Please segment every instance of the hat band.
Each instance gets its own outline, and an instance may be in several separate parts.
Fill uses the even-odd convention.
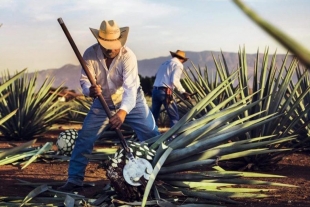
[[[120,35],[119,38],[113,39],[109,39],[103,38],[99,36],[98,35],[99,39],[101,39],[105,41],[116,41],[120,39],[121,39],[122,35]]]
[[[122,34],[120,34],[120,36],[118,38],[114,39],[108,39],[100,37],[100,35],[98,35],[99,39],[101,39],[105,41],[116,41],[122,38]],[[126,31],[121,31],[121,33],[125,32]]]

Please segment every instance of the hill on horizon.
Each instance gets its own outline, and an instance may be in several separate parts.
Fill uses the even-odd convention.
[[[211,72],[215,73],[216,68],[213,57],[219,62],[219,57],[222,61],[222,53],[224,57],[229,70],[236,70],[238,66],[238,53],[226,52],[221,53],[221,52],[208,51],[196,52],[186,51],[186,55],[189,59],[184,65],[184,69],[193,68],[192,62],[197,68],[198,66],[203,69],[207,68]],[[66,64],[60,68],[52,69],[48,69],[37,71],[38,75],[38,85],[41,86],[46,77],[54,77],[55,79],[53,87],[57,87],[64,82],[64,86],[70,90],[81,91],[79,80],[81,67],[80,65]],[[150,59],[138,60],[138,66],[139,74],[143,77],[150,77],[155,76],[157,70],[161,63],[171,58],[172,56],[169,55]],[[257,54],[247,54],[247,61],[248,73],[250,77],[253,73],[253,69]],[[284,54],[278,54],[276,59],[277,65],[281,65],[285,56]],[[259,54],[259,63],[263,59],[263,54]],[[269,57],[269,63],[271,59],[272,53]]]

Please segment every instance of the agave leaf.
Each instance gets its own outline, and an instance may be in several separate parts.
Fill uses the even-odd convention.
[[[211,149],[215,149],[225,147],[229,147],[236,146],[244,144],[253,143],[251,142],[261,141],[265,139],[273,139],[271,138],[276,137],[276,135],[268,135],[270,136],[265,136],[254,138],[243,140],[238,141],[230,142],[216,146],[213,148]],[[291,136],[287,138],[292,138],[296,136]]]
[[[15,115],[18,109],[16,109],[14,110],[5,116],[3,117],[1,117],[0,121],[0,125],[1,125],[13,116]]]
[[[129,202],[123,201],[116,199],[113,198],[112,201],[112,203],[122,204],[120,205],[125,206],[141,206],[142,204],[142,202],[137,201],[133,202]],[[158,200],[148,200],[146,203],[146,205],[154,205],[158,204]]]
[[[7,79],[4,83],[0,85],[0,92],[6,88],[10,85],[16,80],[24,74],[27,69],[26,67],[24,70],[23,68],[23,70],[19,72],[8,80]]]
[[[234,178],[230,179],[220,178],[219,179],[209,180],[203,180],[202,183],[214,183],[212,182],[218,183],[235,184],[233,185],[240,184],[255,185],[259,185],[276,186],[293,187],[298,187],[298,186],[287,184],[282,183],[274,182],[265,181],[244,179]]]
[[[48,151],[52,148],[53,143],[51,142],[47,142],[38,152],[31,157],[21,169],[24,169],[25,168],[34,161],[38,158],[38,156]]]
[[[15,154],[26,148],[27,148],[35,143],[37,139],[36,139],[29,141],[20,145],[21,146],[15,147],[0,153],[0,159],[1,159],[6,156],[10,155]]]
[[[224,187],[222,188],[209,190],[215,193],[218,192],[228,192],[245,193],[252,193],[265,192],[276,191],[276,189],[272,189],[266,188],[265,189],[259,188],[244,188],[234,187],[230,188],[228,187]]]
[[[26,196],[22,202],[21,206],[20,204],[21,207],[23,206],[32,199],[43,192],[47,191],[50,188],[46,185],[43,185],[39,186],[33,190]]]
[[[101,154],[115,154],[113,153],[117,152],[118,148],[105,148],[101,149],[94,149],[92,152],[92,154],[100,153]]]
[[[214,158],[228,154],[235,153],[241,151],[243,151],[249,149],[255,149],[258,147],[265,147],[267,146],[289,141],[296,139],[294,138],[279,138],[281,139],[267,141],[263,141],[259,142],[246,144],[240,145],[231,145],[227,146],[225,143],[224,146],[220,145],[214,148],[212,148],[203,152],[199,154],[188,157],[178,162],[178,164],[186,163],[189,162]]]
[[[16,80],[3,91],[9,93],[9,96],[1,103],[0,101],[1,113],[4,116],[8,114],[13,110],[18,109],[15,116],[3,123],[0,128],[2,134],[13,139],[29,139],[44,132],[59,118],[63,117],[64,113],[70,109],[64,104],[62,104],[57,101],[54,102],[57,94],[49,92],[53,82],[49,80],[46,80],[38,91],[36,87],[36,75],[30,78],[27,74],[24,74],[20,79]],[[11,79],[9,74],[2,79]]]
[[[275,195],[270,195],[254,193],[242,193],[219,191],[215,191],[211,190],[207,192],[213,193],[219,196],[223,196],[231,198],[260,198],[275,197]]]
[[[215,134],[207,139],[206,140],[202,140],[199,142],[191,146],[173,151],[167,160],[167,163],[176,161],[192,155],[200,153],[200,152],[212,147],[216,146],[217,143],[224,141],[238,134],[243,133],[259,126],[276,118],[278,116],[270,115],[256,120],[246,122],[246,123],[235,126]]]
[[[223,178],[230,178],[241,177],[241,175],[240,173],[220,174],[216,174],[210,173],[212,174],[202,173],[196,173],[198,172],[192,173],[184,172],[180,173],[176,172],[178,173],[164,174],[160,174],[156,177],[161,180],[176,181],[200,181],[208,179]]]
[[[310,67],[310,52],[305,48],[293,39],[283,32],[263,19],[252,10],[239,0],[233,0],[234,3],[251,19],[259,26],[272,36],[277,40],[285,47],[290,51],[296,55],[306,66]]]
[[[250,172],[230,171],[221,170],[219,171],[209,171],[205,174],[209,176],[219,177],[223,175],[238,175],[242,177],[267,177],[282,178],[286,176],[277,175],[273,174],[260,173]],[[215,169],[218,170],[219,166],[214,166]]]
[[[193,197],[207,199],[211,201],[221,201],[229,203],[233,203],[235,204],[239,203],[239,202],[231,200],[231,199],[223,197],[218,196],[214,194],[203,191],[193,191],[184,189],[180,189],[185,195]]]
[[[216,160],[214,159],[204,159],[206,160],[201,160],[184,163],[179,164],[170,166],[169,164],[169,167],[162,167],[160,171],[159,170],[159,174],[173,173],[176,172],[191,170],[198,169],[196,168],[208,166],[214,164]]]
[[[228,183],[224,183],[206,182],[197,182],[179,181],[165,181],[169,184],[173,185],[173,186],[189,188],[205,188],[203,189],[207,190],[211,189],[210,190],[225,186],[232,186],[232,184]]]
[[[27,157],[33,156],[38,150],[35,150],[31,151],[23,153],[8,157],[4,159],[0,160],[0,166],[3,165],[10,164],[8,163],[13,163],[18,160],[21,160]]]
[[[249,156],[254,155],[270,153],[275,152],[289,151],[293,149],[276,149],[272,150],[267,148],[263,148],[261,149],[252,149],[230,154],[224,155],[219,158],[221,160],[227,160],[236,158]]]
[[[143,197],[141,206],[144,207],[146,204],[147,199],[152,186],[155,180],[157,175],[161,168],[163,164],[173,149],[169,147],[168,147],[161,157],[160,158],[156,164],[152,173],[150,176],[150,177],[145,188],[144,194]]]
[[[66,195],[66,197],[64,203],[66,207],[74,207],[75,201],[75,199],[69,195]]]

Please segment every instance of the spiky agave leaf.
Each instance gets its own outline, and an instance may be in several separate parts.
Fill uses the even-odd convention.
[[[238,0],[233,0],[234,3],[252,20],[259,26],[277,40],[290,51],[298,57],[303,63],[309,67],[310,67],[310,51],[305,48],[295,40],[279,29],[263,19],[255,12],[248,7],[242,1]]]
[[[37,72],[30,78],[28,74],[23,74],[10,85],[3,89],[2,93],[9,93],[8,97],[0,103],[0,111],[3,116],[18,108],[16,115],[0,126],[0,131],[6,136],[15,139],[30,139],[46,131],[55,121],[64,116],[69,109],[65,104],[63,104],[57,100],[57,94],[61,87],[61,86],[56,89],[54,93],[49,93],[54,80],[53,78],[47,78],[39,89],[36,88]],[[11,78],[11,77],[8,71],[7,74],[2,77],[5,82]]]
[[[3,82],[5,83],[0,84],[0,93],[1,95],[0,102],[4,101],[9,95],[9,93],[2,93],[3,89],[4,90],[17,79],[19,78],[25,73],[26,69],[23,69],[23,70],[12,77],[5,81]],[[0,114],[0,125],[1,125],[9,119],[14,115],[15,115],[18,109],[16,108],[17,109],[12,109],[12,111],[9,111],[6,115]]]
[[[268,96],[253,100],[253,96],[240,96],[232,104],[225,107],[214,107],[196,120],[194,115],[198,114],[203,106],[205,107],[213,101],[215,97],[210,97],[203,99],[185,115],[186,118],[180,120],[177,127],[172,127],[173,134],[177,135],[175,139],[171,142],[167,142],[168,147],[162,143],[159,147],[156,143],[151,146],[158,150],[153,162],[154,170],[148,183],[143,199],[144,204],[154,182],[154,187],[161,188],[161,185],[165,185],[170,186],[171,190],[179,192],[186,197],[190,197],[195,196],[201,198],[207,198],[216,201],[235,202],[229,199],[235,197],[265,197],[269,195],[262,194],[255,190],[251,193],[234,193],[231,189],[225,193],[225,188],[221,188],[221,191],[213,190],[223,186],[231,186],[235,180],[235,185],[242,181],[236,178],[244,176],[235,172],[231,173],[227,173],[228,179],[207,180],[203,179],[203,184],[200,182],[194,182],[190,179],[186,182],[192,185],[181,185],[182,179],[176,176],[166,180],[159,179],[161,175],[170,174],[183,174],[189,172],[196,172],[207,171],[214,165],[221,165],[225,160],[229,160],[267,153],[276,152],[290,149],[270,149],[269,147],[283,142],[287,142],[293,140],[294,136],[287,137],[267,136],[258,136],[253,139],[239,140],[234,138],[249,132],[253,129],[257,130],[262,129],[267,124],[282,117],[283,114],[274,113],[270,114],[263,110],[260,110],[253,114],[247,113],[261,105],[270,97]],[[278,183],[272,183],[256,181],[254,180],[246,184],[282,185]],[[228,84],[220,86],[213,91],[220,93],[227,89]],[[169,131],[158,139],[165,140]],[[235,90],[232,96],[235,97],[241,90]],[[297,187],[288,185],[283,184],[287,187]]]
[[[310,106],[306,100],[309,95],[309,85],[307,82],[309,79],[308,71],[304,70],[298,72],[298,61],[287,54],[279,69],[276,63],[276,54],[273,55],[269,65],[269,56],[267,48],[262,56],[257,51],[257,58],[254,64],[254,73],[252,78],[253,82],[251,86],[249,79],[247,64],[245,48],[239,50],[238,56],[239,60],[238,75],[238,81],[228,86],[223,93],[213,98],[213,102],[217,105],[221,104],[224,100],[230,99],[225,107],[232,106],[247,97],[252,96],[249,100],[250,103],[261,101],[261,103],[244,111],[234,118],[237,119],[248,118],[248,120],[264,117],[276,113],[286,115],[280,116],[274,121],[265,123],[262,127],[254,128],[246,133],[238,135],[235,139],[244,140],[263,136],[276,135],[273,139],[295,135],[299,135],[299,139],[295,141],[285,142],[271,146],[270,147],[276,149],[280,149],[284,147],[300,150],[305,146],[307,141],[310,143],[308,136],[309,129],[308,128]],[[217,73],[219,80],[212,83],[208,80],[212,80],[211,74],[206,70],[204,78],[195,66],[194,69],[197,73],[193,75],[199,78],[193,78],[188,75],[185,79],[189,86],[195,86],[190,90],[203,90],[201,91],[195,91],[197,94],[195,101],[200,102],[203,98],[200,94],[207,94],[214,89],[228,77],[230,76],[231,71],[227,66],[224,55],[222,52],[222,59],[217,60],[214,56]],[[248,158],[242,158],[238,161],[244,162],[255,163],[258,167],[262,161],[270,160],[270,165],[275,163],[288,153],[294,152],[290,150],[255,156]],[[207,112],[212,110],[216,107],[210,104],[206,108]],[[297,83],[293,82],[296,73],[298,76]],[[237,90],[240,94],[231,99],[234,95]],[[260,115],[254,116],[252,115],[260,113]],[[189,106],[188,110],[193,108]]]

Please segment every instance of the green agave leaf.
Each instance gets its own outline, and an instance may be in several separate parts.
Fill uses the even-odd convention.
[[[200,167],[205,167],[214,164],[216,160],[214,159],[207,159],[203,160],[195,161],[185,163],[177,164],[179,165],[174,165],[167,167],[162,167],[160,171],[159,170],[159,174],[173,173],[176,172],[184,171],[188,170],[192,170],[196,169]]]
[[[46,185],[43,185],[39,186],[30,192],[24,199],[21,205],[20,206],[22,207],[23,206],[32,199],[43,192],[47,191],[48,190],[48,186]]]
[[[52,142],[47,142],[40,150],[29,159],[21,169],[27,168],[26,167],[37,159],[39,155],[40,155],[48,151],[52,148],[53,144]]]
[[[232,186],[232,184],[230,183],[224,183],[206,182],[197,182],[179,181],[165,181],[169,184],[173,185],[173,186],[189,188],[201,188],[199,187],[206,189],[204,190],[212,189],[210,190],[225,186]]]
[[[215,193],[218,192],[228,192],[245,193],[252,193],[265,192],[276,191],[276,189],[266,189],[268,188],[263,189],[259,188],[260,189],[256,188],[244,188],[234,187],[230,188],[228,187],[225,187],[217,189],[210,190]]]
[[[184,194],[188,196],[199,198],[207,199],[211,201],[222,201],[224,202],[238,204],[239,202],[231,200],[231,199],[223,197],[218,196],[211,193],[210,193],[203,191],[193,191],[184,189],[180,189],[183,193]]]
[[[234,3],[251,19],[258,25],[277,40],[285,47],[299,58],[306,66],[310,67],[310,52],[305,48],[293,39],[283,32],[263,19],[253,11],[249,8],[240,0],[233,0]]]
[[[188,147],[176,150],[173,151],[167,160],[167,163],[176,161],[192,155],[200,153],[201,151],[205,151],[206,149],[211,148],[215,146],[219,143],[224,141],[238,134],[243,133],[259,126],[276,118],[277,118],[277,116],[271,115],[265,117],[251,121],[246,122],[246,123],[235,126],[232,127],[223,131],[216,133],[212,136],[208,135],[208,139],[199,141],[195,144]]]
[[[17,109],[13,111],[8,114],[4,117],[1,117],[0,121],[0,125],[1,125],[13,116],[15,115],[18,109]]]
[[[273,182],[264,181],[256,180],[252,180],[244,179],[234,178],[230,179],[220,178],[221,179],[208,180],[204,180],[200,183],[211,183],[213,182],[218,183],[235,184],[240,184],[257,185],[261,185],[276,186],[293,187],[298,187],[298,186],[281,183]]]
[[[20,145],[21,146],[15,147],[13,148],[0,153],[0,159],[1,159],[6,156],[18,153],[19,152],[26,148],[27,148],[35,143],[37,139],[36,139],[29,141]]]
[[[12,156],[5,158],[1,160],[0,161],[0,166],[2,165],[11,164],[9,163],[14,163],[16,161],[24,159],[24,158],[33,156],[38,150],[35,150],[28,152]]]
[[[161,157],[160,158],[156,164],[152,173],[150,176],[149,181],[148,181],[146,186],[145,189],[142,201],[142,205],[140,206],[144,207],[146,204],[147,199],[150,192],[152,186],[155,180],[157,175],[161,168],[163,164],[173,149],[169,147],[168,147]]]
[[[277,197],[274,195],[270,195],[258,193],[240,193],[230,192],[214,191],[211,190],[207,192],[213,193],[220,196],[223,196],[231,198],[262,198],[273,197]]]
[[[238,141],[230,142],[216,146],[213,148],[211,149],[215,149],[225,147],[231,147],[240,145],[245,144],[251,143],[254,142],[261,141],[265,139],[272,139],[272,138],[277,136],[275,135],[267,135],[269,136],[265,136],[254,138]],[[288,138],[292,138],[297,136],[290,136],[292,137],[288,137]]]
[[[289,151],[293,149],[273,149],[263,148],[261,149],[252,149],[230,154],[221,156],[219,159],[220,160],[227,160],[242,157],[252,156],[253,155],[264,154],[276,152]]]
[[[4,83],[0,85],[0,92],[6,88],[10,85],[16,80],[22,76],[25,72],[27,69],[26,67],[25,69],[24,69],[20,72],[19,72],[8,80],[7,79]]]
[[[249,143],[241,145],[228,145],[228,147],[225,143],[223,148],[220,144],[218,147],[212,148],[196,155],[191,156],[184,159],[178,162],[179,164],[196,161],[201,160],[209,159],[214,158],[212,159],[219,157],[219,156],[223,156],[227,154],[235,153],[246,150],[255,149],[259,147],[266,147],[266,146],[278,144],[283,142],[287,142],[296,139],[294,138],[279,138],[279,139],[268,141],[264,141],[252,143],[248,141]]]
[[[215,173],[217,174],[212,173],[208,174],[209,173],[203,173],[191,172],[193,173],[183,172],[181,173],[179,172],[175,173],[165,174],[160,174],[156,177],[161,180],[176,181],[200,181],[208,179],[223,178],[233,178],[240,177],[243,176],[239,173],[221,174]],[[209,172],[208,170],[207,172]]]
[[[92,152],[92,154],[100,153],[101,154],[115,154],[113,153],[117,152],[118,148],[105,148],[101,149],[94,149]]]
[[[212,167],[218,171],[209,171],[205,174],[209,175],[209,174],[215,177],[215,176],[228,175],[232,174],[233,175],[239,175],[241,177],[269,177],[282,178],[287,176],[276,175],[274,174],[259,173],[251,172],[230,171],[226,171],[221,168],[218,166],[216,166]]]

